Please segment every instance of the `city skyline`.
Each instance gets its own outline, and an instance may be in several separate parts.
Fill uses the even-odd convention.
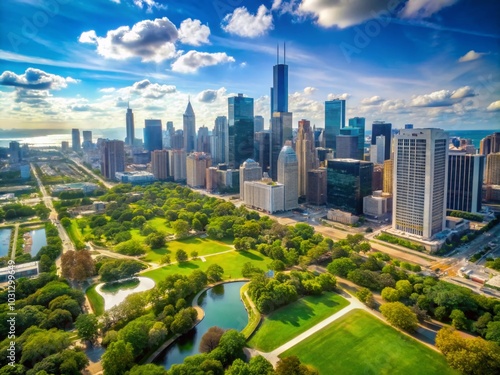
[[[317,127],[324,127],[324,101],[336,98],[346,99],[346,118],[365,117],[369,128],[373,121],[382,120],[393,123],[396,128],[412,122],[416,127],[434,127],[446,129],[497,129],[500,107],[500,84],[498,64],[500,28],[495,21],[500,5],[492,1],[484,1],[479,8],[472,0],[452,1],[377,1],[367,6],[359,1],[342,2],[286,1],[238,2],[202,3],[173,1],[166,5],[156,1],[104,0],[89,4],[52,0],[43,7],[31,1],[16,0],[13,7],[2,6],[2,48],[0,52],[0,117],[4,128],[34,128],[93,129],[97,121],[101,128],[120,127],[128,101],[134,112],[136,125],[151,117],[173,122],[177,130],[182,127],[182,115],[190,95],[196,110],[198,127],[211,126],[217,116],[227,115],[227,98],[242,93],[255,99],[255,114],[264,116],[266,129],[270,115],[269,87],[272,80],[272,67],[276,62],[276,45],[286,42],[289,70],[289,111],[295,114],[294,128],[301,117]]]

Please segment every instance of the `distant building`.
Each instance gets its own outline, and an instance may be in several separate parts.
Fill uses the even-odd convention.
[[[20,143],[15,141],[11,141],[9,144],[9,159],[10,163],[17,163],[21,161],[22,159]]]
[[[382,189],[384,193],[392,194],[393,192],[393,164],[394,164],[392,159],[389,159],[384,161],[383,176],[383,189]]]
[[[189,100],[185,112],[183,116],[183,125],[184,145],[184,149],[187,154],[195,150],[196,126],[196,120],[195,113]]]
[[[336,147],[335,158],[339,158],[358,159],[359,155],[358,143],[359,135],[357,134],[352,134],[348,135],[344,134],[340,134],[336,136]],[[355,133],[358,133],[357,128],[356,131]]]
[[[257,163],[262,167],[263,173],[270,173],[270,163],[271,141],[271,135],[269,131],[259,131],[254,134],[254,158]]]
[[[333,99],[335,100],[325,101],[325,128],[324,132],[325,142],[325,148],[331,148],[336,151],[337,148],[336,143],[336,138],[340,133],[340,129],[345,127],[346,101],[341,99]]]
[[[314,134],[309,121],[303,119],[298,122],[298,128],[296,146],[296,152],[298,163],[298,176],[299,196],[306,196],[308,189],[308,172],[318,167],[319,163],[317,159],[314,144]]]
[[[248,159],[239,167],[239,174],[240,184],[239,182],[240,190],[240,199],[244,200],[244,196],[245,192],[244,187],[246,181],[256,181],[262,179],[262,169],[259,164],[252,159]]]
[[[394,196],[392,225],[394,230],[401,231],[426,239],[430,239],[445,228],[446,198],[446,193],[448,169],[448,135],[442,129],[430,128],[428,129],[409,129],[401,130],[395,138],[393,194]]]
[[[382,163],[386,160],[385,158],[386,142],[386,138],[384,135],[380,135],[375,138],[375,144],[371,144],[370,151],[370,161],[374,163],[375,164],[384,164]]]
[[[132,172],[116,172],[115,175],[116,180],[122,183],[141,184],[150,183],[154,181],[155,179],[153,174],[149,172],[143,171],[136,171]]]
[[[72,147],[73,151],[80,151],[81,148],[80,133],[79,129],[72,129]]]
[[[177,130],[176,130],[173,136],[171,136],[171,141],[170,139],[171,144],[171,148],[175,150],[179,150],[183,149],[184,145],[184,139],[183,130],[179,130],[181,129]]]
[[[485,182],[486,185],[500,185],[500,151],[495,153],[491,153],[487,155]]]
[[[293,120],[292,113],[288,112],[275,112],[272,114],[271,131],[271,163],[270,167],[271,177],[273,180],[277,180],[278,171],[277,168],[278,158],[282,148],[287,140],[292,140],[292,122]]]
[[[145,119],[144,138],[144,148],[148,151],[161,150],[163,146],[162,139],[162,124],[160,119]]]
[[[480,145],[480,154],[485,155],[487,155],[493,153],[499,153],[500,151],[500,132],[496,132],[481,140]]]
[[[376,165],[374,165],[372,179],[372,191],[383,190],[384,167],[380,164]]]
[[[464,151],[449,151],[449,155],[447,201],[447,209],[471,212],[477,212],[481,211],[483,177],[484,173],[484,163],[485,159],[484,155],[472,155],[468,154]]]
[[[197,139],[196,150],[199,152],[210,153],[211,155],[210,139],[208,127],[203,126],[198,129]]]
[[[319,169],[315,169],[308,171],[308,182],[306,200],[309,204],[316,205],[325,205],[327,202],[327,171],[324,167]]]
[[[67,141],[62,141],[61,144],[61,149],[64,153],[65,152],[69,150],[69,142]]]
[[[135,135],[134,120],[134,116],[131,108],[129,107],[127,108],[126,119],[126,136],[125,143],[130,146],[134,146]]]
[[[125,169],[125,161],[124,142],[117,140],[109,140],[102,143],[101,148],[101,174],[105,177],[109,179],[115,179],[116,172],[123,172]]]
[[[20,175],[22,179],[29,179],[31,176],[31,171],[30,166],[29,164],[25,164],[20,166]]]
[[[156,150],[151,153],[151,166],[152,172],[155,178],[159,180],[165,180],[169,179],[170,174],[169,161],[169,150]]]
[[[175,149],[170,152],[170,172],[172,176],[176,182],[186,180],[186,159],[187,161],[186,153],[183,149],[179,150]]]
[[[229,149],[228,145],[229,141],[229,136],[228,121],[226,116],[219,116],[215,119],[214,128],[212,134],[212,151],[211,149],[214,164],[223,163],[227,163],[229,158]]]
[[[228,121],[229,133],[228,137],[229,141],[228,164],[231,168],[237,169],[246,160],[253,157],[254,146],[253,142],[254,136],[254,99],[242,96],[244,94],[238,94],[237,96],[228,98]]]
[[[285,144],[280,152],[278,160],[278,182],[284,185],[284,210],[291,210],[298,207],[298,161],[297,156],[291,145],[291,141]]]
[[[263,116],[257,115],[255,116],[254,117],[254,131],[255,133],[260,132],[264,130],[264,120]]]
[[[193,152],[187,156],[186,163],[186,173],[187,185],[194,188],[204,188],[206,185],[206,169],[210,167],[212,162],[211,157],[209,154],[201,152]]]
[[[390,159],[391,150],[392,132],[392,123],[387,123],[383,121],[375,121],[372,125],[372,129],[371,144],[372,146],[377,145],[377,142],[383,142],[381,140],[377,141],[377,137],[384,136],[384,143],[383,150],[384,148],[383,160],[372,161],[380,164],[384,162],[382,161]]]
[[[274,182],[269,178],[265,178],[258,181],[245,181],[243,186],[244,194],[244,203],[248,206],[259,209],[272,214],[273,213],[283,211],[285,198],[284,187],[282,184]]]
[[[349,128],[354,128],[358,129],[358,153],[359,153],[356,159],[363,160],[364,160],[364,156],[365,134],[365,118],[363,117],[353,117],[355,118],[351,118],[348,120],[349,126]]]
[[[391,201],[392,197],[388,195],[384,195],[380,190],[378,191],[374,191],[373,195],[367,196],[363,198],[363,213],[369,216],[380,217],[388,213],[392,205],[390,201]]]
[[[353,225],[359,221],[359,217],[349,212],[345,212],[337,209],[332,209],[327,212],[327,219],[332,221],[341,223],[349,225]]]
[[[363,212],[363,198],[372,194],[372,184],[373,164],[370,162],[361,161],[353,159],[334,159],[327,162],[328,171],[327,180],[327,199],[328,203],[337,209],[359,215]]]
[[[59,184],[51,186],[51,192],[57,194],[62,193],[60,192],[76,191],[80,191],[86,194],[94,192],[99,186],[97,184],[84,182],[83,183],[79,182],[77,183]]]

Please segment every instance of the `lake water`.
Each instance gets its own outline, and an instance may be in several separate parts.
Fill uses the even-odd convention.
[[[0,257],[7,256],[9,251],[9,247],[12,229],[0,229]]]
[[[248,323],[248,314],[240,298],[240,289],[247,282],[233,282],[219,285],[203,293],[199,298],[198,302],[200,306],[205,312],[205,317],[197,326],[187,333],[179,338],[169,347],[164,350],[154,361],[155,364],[162,365],[167,369],[174,364],[182,363],[187,356],[200,353],[198,349],[203,335],[207,332],[210,327],[216,326],[226,329],[234,329],[241,331]]]
[[[104,305],[105,310],[108,310],[124,301],[127,296],[131,294],[148,290],[154,287],[155,283],[152,279],[145,277],[137,277],[139,283],[131,287],[119,288],[117,290],[111,291],[101,290],[105,284],[101,284],[96,287],[96,291],[103,297],[105,302]]]
[[[39,251],[42,247],[47,245],[46,237],[45,228],[42,228],[30,231],[32,239],[32,246],[31,251],[30,253],[32,257],[35,257],[38,253]]]

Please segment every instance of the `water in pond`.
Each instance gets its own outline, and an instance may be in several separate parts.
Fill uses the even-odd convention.
[[[131,294],[148,290],[154,287],[155,283],[152,279],[145,277],[138,277],[136,278],[119,283],[115,283],[101,284],[96,287],[96,291],[103,297],[105,302],[104,305],[105,310],[108,310],[124,301],[127,296]]]
[[[9,251],[9,247],[12,229],[0,229],[0,257],[7,256]]]
[[[198,349],[203,334],[207,332],[210,327],[214,326],[218,326],[224,329],[235,329],[239,331],[243,329],[248,323],[248,314],[240,298],[240,289],[247,282],[235,282],[233,283],[222,284],[210,289],[202,294],[199,298],[199,304],[205,312],[205,317],[197,326],[187,333],[176,340],[176,342],[162,352],[154,361],[154,363],[161,365],[168,369],[174,364],[182,363],[187,356],[200,353]]]
[[[41,228],[42,229],[36,229],[29,232],[31,236],[32,240],[31,250],[30,253],[32,257],[35,257],[38,253],[39,251],[42,247],[47,245],[45,229]]]

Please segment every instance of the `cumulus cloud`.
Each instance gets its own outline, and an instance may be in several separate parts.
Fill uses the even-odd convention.
[[[304,90],[303,90],[306,95],[310,95],[317,91],[317,89],[313,87],[305,87]]]
[[[347,93],[337,94],[330,93],[329,95],[328,93],[327,100],[330,101],[336,99],[346,100],[350,98],[351,96],[351,95]]]
[[[289,107],[290,111],[294,113],[299,114],[304,118],[309,118],[311,114],[324,112],[324,108],[323,104],[317,101],[312,99],[306,94],[302,92],[295,92],[289,96]]]
[[[331,0],[302,0],[297,10],[297,14],[310,15],[317,19],[317,23],[321,26],[326,27],[330,27],[335,26],[340,28],[344,28],[355,25],[376,17],[383,11],[395,11],[389,8],[390,0],[373,0],[369,1],[363,0],[351,0],[347,1]]]
[[[182,43],[191,45],[196,46],[209,43],[208,39],[210,34],[210,30],[208,26],[202,25],[200,20],[192,20],[190,17],[181,23],[179,30],[179,39]]]
[[[83,105],[74,105],[70,106],[70,108],[72,111],[79,112],[86,112],[91,110],[91,107],[89,105],[85,104]]]
[[[271,8],[272,10],[276,10],[280,8],[282,1],[283,0],[274,0]]]
[[[75,83],[80,82],[70,77],[64,77],[44,72],[43,70],[32,68],[27,68],[24,74],[20,75],[10,71],[4,71],[0,76],[0,85],[12,86],[24,89],[37,90],[58,90],[64,88],[66,88],[69,83]]]
[[[493,112],[500,111],[500,100],[493,102],[488,105],[487,110],[488,111]]]
[[[98,91],[104,93],[108,94],[113,92],[117,90],[113,87],[109,87],[111,88],[103,88]]]
[[[235,62],[235,59],[225,53],[214,53],[200,52],[191,50],[178,58],[172,65],[172,70],[183,73],[192,73],[197,72],[198,68],[209,66],[225,63],[231,62]]]
[[[217,90],[213,90],[207,89],[208,90],[204,90],[197,95],[197,99],[199,102],[210,103],[214,102],[217,98]]]
[[[478,59],[482,57],[486,53],[479,53],[473,50],[471,50],[464,55],[465,56],[460,57],[458,61],[460,62],[464,62],[473,61]]]
[[[235,9],[233,13],[227,14],[224,18],[221,25],[222,29],[231,34],[238,35],[238,36],[252,38],[266,34],[269,30],[273,29],[273,17],[270,11],[266,7],[265,5],[260,5],[255,15],[249,13],[246,7],[240,7]]]
[[[428,94],[413,96],[410,105],[414,107],[442,107],[451,106],[454,104],[459,102],[465,98],[476,96],[476,94],[472,88],[468,86],[464,86],[456,90],[442,90],[433,92]]]
[[[384,102],[385,99],[384,99],[379,96],[373,96],[369,98],[365,98],[361,100],[361,104],[367,106],[378,105]]]
[[[17,103],[25,103],[33,107],[48,107],[50,104],[46,99],[51,96],[48,90],[39,90],[23,89],[17,88],[15,92],[15,97],[14,101]]]
[[[178,38],[178,32],[176,26],[166,17],[150,20],[146,20],[138,22],[131,28],[128,26],[122,26],[117,29],[108,31],[106,37],[98,37],[93,29],[80,35],[79,41],[83,43],[89,43],[97,45],[97,51],[101,56],[111,59],[121,60],[133,57],[140,57],[144,63],[149,61],[160,62],[164,60],[173,58],[177,55],[176,52],[175,42]]]
[[[442,9],[450,6],[454,4],[460,0],[409,0],[405,5],[401,13],[403,18],[425,18],[430,16],[438,12]]]
[[[162,9],[166,9],[166,6],[160,3],[153,0],[134,0],[134,4],[138,7],[142,9],[145,8],[147,13],[151,13],[153,10],[153,8]]]
[[[134,83],[131,88],[130,93],[136,93],[140,95],[145,98],[155,99],[159,99],[168,94],[176,92],[176,86],[170,85],[161,85],[157,83],[151,83],[148,79],[144,79],[144,80]]]

